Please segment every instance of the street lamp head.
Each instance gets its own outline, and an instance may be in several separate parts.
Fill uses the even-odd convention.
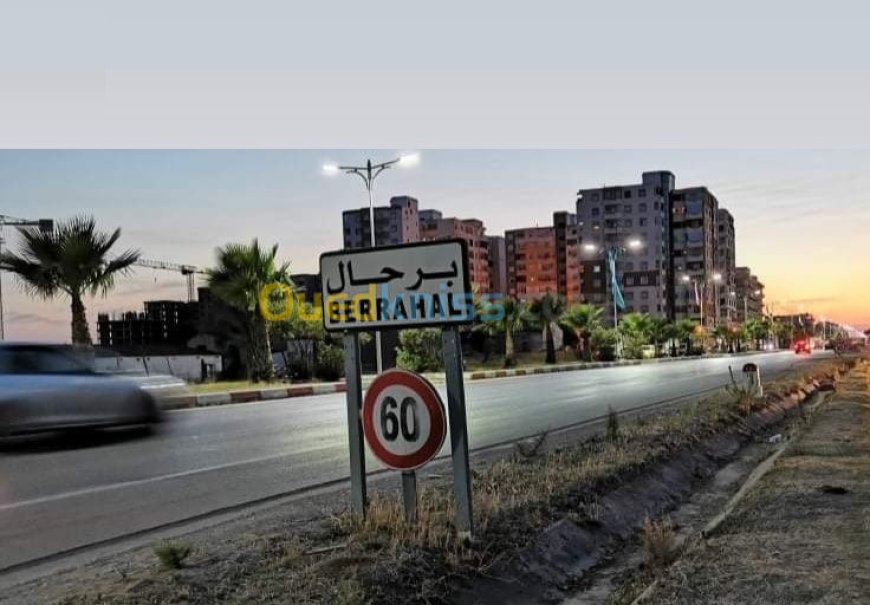
[[[597,246],[593,243],[587,243],[583,244],[583,250],[587,252],[594,252],[597,250]]]
[[[334,164],[324,164],[322,168],[324,174],[329,175],[336,175],[339,171],[339,167]]]
[[[688,275],[682,275],[681,280],[684,282],[689,282],[691,281],[691,277]]]
[[[411,167],[417,165],[420,161],[420,157],[419,153],[413,153],[400,156],[398,164],[403,167]]]
[[[717,282],[721,281],[723,277],[721,273],[717,272],[712,275],[712,279]]]
[[[636,250],[642,247],[642,243],[640,239],[636,238],[632,238],[627,242],[627,246],[629,249]]]

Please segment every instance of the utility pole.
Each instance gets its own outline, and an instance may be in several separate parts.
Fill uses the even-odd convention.
[[[0,215],[0,255],[2,255],[2,247],[5,242],[3,238],[2,229],[4,226],[25,227],[37,227],[44,233],[51,233],[54,229],[54,224],[52,219],[45,219],[31,220],[16,218],[4,215]],[[0,341],[5,340],[5,320],[2,289],[2,267],[0,267]]]

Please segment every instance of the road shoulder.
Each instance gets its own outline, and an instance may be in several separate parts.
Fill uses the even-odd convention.
[[[870,593],[870,516],[870,365],[865,363],[842,380],[838,394],[816,412],[797,438],[790,442],[769,472],[764,475],[711,534],[692,545],[638,602],[647,603],[788,603],[793,602],[858,603]]]

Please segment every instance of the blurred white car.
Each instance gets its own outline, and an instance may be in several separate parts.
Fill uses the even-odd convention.
[[[94,372],[89,362],[68,346],[18,343],[1,343],[0,348],[0,437],[47,431],[125,426],[152,426],[161,420],[160,409],[154,395],[133,380]]]

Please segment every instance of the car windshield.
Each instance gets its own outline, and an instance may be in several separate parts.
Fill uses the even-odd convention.
[[[0,348],[0,374],[74,374],[91,373],[92,369],[86,361],[72,352],[60,348],[33,346]]]

